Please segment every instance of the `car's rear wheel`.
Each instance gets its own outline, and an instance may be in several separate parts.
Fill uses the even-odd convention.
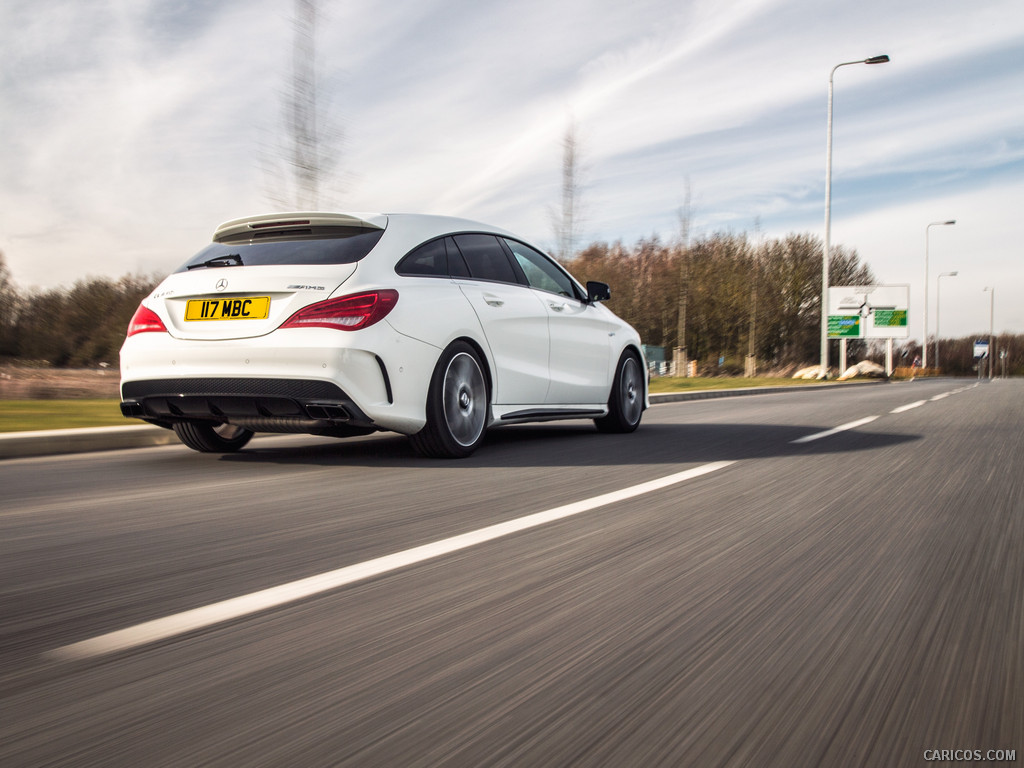
[[[636,430],[639,425],[644,407],[644,375],[640,361],[635,353],[627,350],[622,355],[618,363],[608,404],[609,412],[607,416],[594,420],[599,431],[610,433],[627,433]]]
[[[431,379],[426,406],[426,426],[418,433],[411,436],[412,445],[420,453],[428,457],[447,458],[461,458],[471,455],[483,441],[489,414],[489,392],[481,361],[476,351],[466,342],[455,342],[442,353]]]
[[[173,424],[173,429],[181,441],[190,448],[199,452],[228,453],[237,451],[246,445],[253,436],[253,432],[244,428],[228,424],[217,425],[199,422],[179,422]]]

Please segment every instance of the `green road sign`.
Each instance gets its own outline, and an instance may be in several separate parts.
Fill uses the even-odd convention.
[[[838,315],[830,315],[828,318],[828,338],[861,338],[861,318],[857,315],[844,316]]]
[[[907,310],[903,309],[896,310],[884,309],[874,309],[874,326],[877,328],[902,328],[907,327]]]

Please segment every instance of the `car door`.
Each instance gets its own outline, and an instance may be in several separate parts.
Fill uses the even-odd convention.
[[[547,314],[550,343],[549,360],[549,385],[545,402],[550,405],[595,404],[607,402],[611,386],[612,362],[611,357],[614,337],[619,327],[603,307],[586,302],[571,277],[548,257],[525,244],[506,238],[505,243],[524,274],[531,289],[544,306]]]
[[[494,365],[493,402],[497,405],[543,405],[547,394],[549,381],[549,348],[548,311],[543,303],[530,288],[522,284],[498,238],[489,234],[463,234],[447,237],[451,275],[475,311],[482,326]],[[451,266],[464,259],[465,270]]]

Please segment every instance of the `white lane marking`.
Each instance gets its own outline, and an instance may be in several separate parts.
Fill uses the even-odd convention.
[[[950,392],[947,392],[945,393],[941,393],[934,396],[929,399],[932,401],[938,401],[947,397],[954,393]]]
[[[791,444],[801,444],[810,442],[830,436],[835,434],[854,429],[858,427],[876,420],[879,416],[870,416],[856,421],[847,423],[831,429],[822,432],[816,433],[791,441]]]
[[[900,413],[925,405],[927,401],[923,400],[919,400],[896,408],[890,411],[891,414],[896,414]]]
[[[721,461],[707,464],[623,489],[558,507],[368,561],[140,624],[48,651],[44,656],[57,660],[86,659],[140,646],[279,606],[375,576],[598,508],[666,488],[728,467],[735,461]]]

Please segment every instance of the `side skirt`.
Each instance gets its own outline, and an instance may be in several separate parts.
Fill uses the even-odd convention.
[[[513,411],[500,415],[495,423],[503,424],[578,419],[593,419],[605,416],[608,412],[607,408],[585,407],[571,407],[567,408],[532,408]]]

